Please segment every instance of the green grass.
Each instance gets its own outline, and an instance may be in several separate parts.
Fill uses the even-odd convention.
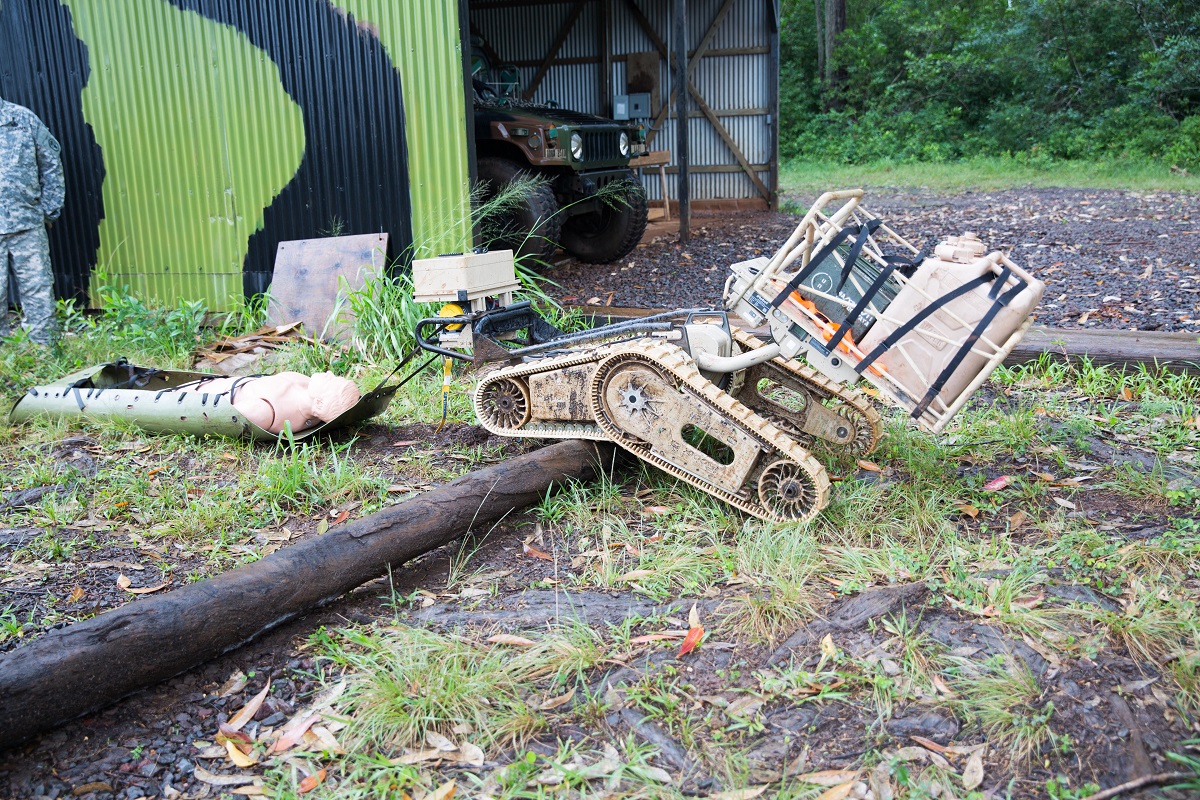
[[[723,609],[728,615],[726,625],[728,630],[736,631],[749,640],[775,645],[803,622],[815,616],[820,594],[827,586],[816,577],[822,565],[815,538],[807,534],[807,527],[787,532],[773,530],[768,526],[748,525],[725,556],[727,572],[746,582],[747,590],[734,598]]]
[[[860,165],[795,161],[780,165],[780,185],[782,193],[801,207],[796,209],[802,213],[806,203],[822,192],[837,188],[872,187],[918,187],[935,191],[998,190],[1022,188],[1064,188],[1200,192],[1200,175],[1192,174],[1185,176],[1172,173],[1168,166],[1134,161],[1083,162],[1057,161],[1033,165],[1009,158],[981,157],[963,161],[939,163],[904,163],[882,162]]]
[[[1200,650],[1200,618],[1197,614],[1197,606],[1188,587],[1171,584],[1170,578],[1164,577],[1152,587],[1140,581],[1133,582],[1120,612],[1091,605],[1081,605],[1075,610],[1080,616],[1099,625],[1110,638],[1139,659],[1155,663],[1169,662],[1183,654]]]
[[[1017,764],[1026,762],[1046,746],[1056,744],[1060,738],[1050,725],[1054,712],[1054,703],[1043,699],[1043,693],[1035,677],[1025,665],[1014,660],[996,657],[981,664],[951,659],[952,666],[947,670],[951,685],[957,694],[961,713],[982,726],[992,747],[1007,749],[1010,759]]]
[[[324,447],[309,443],[281,442],[272,457],[260,460],[255,482],[256,488],[250,499],[251,503],[266,503],[273,509],[277,517],[283,517],[285,509],[309,514],[319,505],[330,506],[357,501],[375,509],[386,499],[388,482],[376,473],[370,473],[355,461],[350,451],[354,443],[350,441],[340,445]]]
[[[404,748],[423,748],[429,732],[457,738],[468,725],[475,733],[477,744],[490,748],[522,743],[546,727],[546,720],[526,698],[534,670],[542,667],[538,657],[549,657],[544,647],[534,653],[478,644],[467,639],[439,634],[417,628],[398,628],[381,634],[348,631],[330,655],[338,667],[350,669],[357,675],[347,693],[343,710],[352,721],[344,738],[352,751],[367,746],[385,749],[388,756],[398,756]]]
[[[549,493],[516,528],[521,539],[535,533],[553,563],[526,558],[504,528],[463,542],[434,591],[483,588],[465,607],[489,609],[503,593],[485,557],[504,547],[533,586],[674,603],[683,610],[589,627],[575,623],[570,601],[551,628],[525,633],[535,644],[523,647],[485,642],[494,629],[437,633],[398,624],[411,603],[384,599],[378,622],[314,636],[308,645],[326,685],[345,679],[350,687],[336,711],[348,726],[337,734],[351,753],[301,752],[267,763],[265,780],[278,797],[296,798],[304,775],[326,767],[329,777],[303,800],[417,796],[456,777],[461,792],[516,798],[582,797],[604,791],[642,797],[681,797],[680,787],[664,784],[655,749],[604,728],[615,703],[627,702],[659,724],[731,790],[765,781],[752,753],[762,738],[784,735],[770,725],[773,711],[819,704],[824,718],[857,718],[866,730],[860,754],[844,764],[884,771],[903,796],[929,797],[936,786],[959,787],[957,774],[934,763],[893,762],[883,722],[918,705],[957,716],[964,732],[1002,750],[1004,764],[988,761],[988,780],[1000,781],[1039,760],[1077,776],[1048,696],[1021,662],[956,656],[929,631],[927,612],[1031,642],[1065,661],[1111,654],[1133,658],[1184,715],[1200,710],[1200,616],[1196,606],[1200,537],[1194,489],[1178,482],[1179,469],[1195,474],[1199,383],[1194,377],[1045,360],[995,373],[999,403],[976,403],[943,436],[927,436],[892,414],[869,480],[857,480],[851,464],[841,462],[830,508],[809,525],[769,525],[747,518],[692,487],[642,465]],[[0,583],[36,587],[72,573],[104,547],[129,549],[128,559],[166,573],[179,558],[175,586],[262,556],[297,531],[319,533],[333,509],[351,509],[356,516],[400,500],[407,492],[505,457],[507,449],[400,431],[441,419],[441,374],[433,368],[406,385],[364,438],[265,446],[234,440],[148,435],[127,424],[43,421],[0,428],[0,481],[7,490],[74,482],[71,490],[9,513],[5,525],[31,533],[0,567]],[[136,361],[182,366],[196,338],[188,308],[158,309],[117,297],[112,315],[72,317],[71,334],[58,351],[36,350],[17,337],[0,346],[0,377],[6,394],[124,351]],[[829,653],[815,641],[783,667],[765,669],[759,659],[799,627],[862,590],[920,581],[928,587],[923,605],[880,618],[866,631],[834,632]],[[385,346],[288,346],[280,362],[307,370],[331,368],[369,389],[389,372],[396,342]],[[12,645],[85,613],[64,600],[71,583],[57,582],[58,594],[32,604],[21,594],[0,609],[0,644]],[[431,733],[478,744],[495,763],[452,771],[389,761],[404,751],[425,748]],[[681,635],[640,642],[637,637],[680,627],[694,601],[707,633],[697,655],[675,661]],[[1148,451],[1153,466],[1081,465],[1095,440]],[[470,424],[470,374],[455,372],[448,419]],[[637,671],[619,691],[588,694],[603,670],[628,663]],[[374,336],[419,312],[380,307],[359,338]],[[767,796],[814,798],[829,788],[773,778]],[[57,461],[56,444],[74,436],[93,463]],[[222,322],[227,333],[258,324],[258,308],[246,307]],[[580,726],[592,741],[554,742],[562,722]],[[1057,587],[1089,588],[1102,602],[1058,599]],[[729,667],[701,678],[692,665],[729,655]],[[1100,513],[1070,517],[1054,496]],[[575,702],[548,710],[542,703],[575,689]],[[1011,478],[999,492],[983,489],[999,473]],[[1150,536],[1126,533],[1142,524],[1163,528]],[[368,299],[384,306],[399,297],[383,292]],[[524,746],[536,735],[544,746],[535,753]]]

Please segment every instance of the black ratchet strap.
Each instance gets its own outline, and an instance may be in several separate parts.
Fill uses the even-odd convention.
[[[994,302],[966,340],[960,347],[951,361],[929,388],[924,396],[911,415],[913,419],[919,418],[933,401],[998,313],[1015,299],[1027,286],[1026,280],[1020,279],[1001,295],[998,291],[1004,286],[1011,273],[1006,267],[1004,272],[998,277],[987,295]]]
[[[841,289],[868,236],[882,223],[878,220],[870,220],[864,225],[844,228],[813,256],[807,265],[796,274],[782,291],[777,294],[771,303],[771,308],[779,308],[818,267],[847,239],[852,236],[858,236],[866,228],[866,234],[855,240],[851,247],[851,253],[846,260],[837,290]]]
[[[852,243],[843,264],[838,283],[834,290],[835,294],[840,292],[845,285],[856,263],[867,240],[882,223],[877,219],[870,219],[860,228],[861,232]]]
[[[860,374],[870,367],[873,362],[886,351],[894,346],[906,335],[944,306],[956,299],[991,281],[993,277],[989,275],[976,278],[949,292],[939,297],[899,327],[880,343],[863,359],[855,366],[855,370]]]
[[[969,281],[956,289],[937,298],[907,322],[894,331],[871,351],[855,368],[860,374],[872,364],[881,354],[892,347],[921,323],[952,301],[990,282],[992,285],[987,294],[992,304],[957,351],[952,359],[933,382],[910,415],[914,420],[922,416],[1000,311],[1011,303],[1028,285],[1026,281],[1020,278],[1010,288],[1000,293],[1013,273],[1006,265],[999,275],[989,274]]]
[[[885,266],[860,299],[839,324],[838,330],[826,346],[831,352],[840,343],[847,333],[851,331],[860,316],[894,272],[914,268],[924,260],[924,256],[920,256],[914,261],[901,256],[885,256]]]

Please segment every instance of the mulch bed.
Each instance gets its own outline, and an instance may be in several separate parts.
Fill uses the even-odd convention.
[[[916,246],[973,230],[990,249],[999,249],[1048,284],[1038,321],[1051,327],[1200,332],[1200,195],[1064,189],[1028,189],[947,195],[924,191],[870,191],[863,204]],[[563,302],[647,308],[719,307],[728,264],[774,253],[799,221],[798,213],[694,213],[691,243],[681,247],[673,234],[648,240],[621,262],[602,266],[569,261],[545,273],[562,287],[555,292]],[[801,211],[812,198],[788,198]]]

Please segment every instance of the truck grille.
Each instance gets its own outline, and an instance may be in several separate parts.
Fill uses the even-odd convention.
[[[613,131],[583,131],[584,149],[584,163],[605,162],[623,159],[620,153],[620,131]]]

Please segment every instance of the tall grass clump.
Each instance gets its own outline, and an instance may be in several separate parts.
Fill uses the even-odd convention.
[[[455,729],[473,729],[472,740],[491,750],[522,744],[548,725],[533,699],[563,683],[573,683],[601,658],[593,633],[570,626],[518,652],[488,646],[457,636],[397,625],[384,631],[347,630],[328,644],[327,658],[350,674],[343,708],[349,723],[346,739],[351,749],[394,753],[405,747],[422,747],[429,731],[458,739]]]
[[[138,297],[125,285],[118,286],[102,271],[93,276],[99,283],[98,295],[101,301],[101,314],[93,316],[72,312],[65,321],[68,331],[81,335],[95,343],[106,343],[116,350],[129,350],[157,366],[185,366],[199,341],[199,332],[208,311],[205,301],[180,299],[172,306],[158,305]]]
[[[420,319],[439,315],[440,304],[414,301],[414,286],[410,272],[401,267],[417,253],[425,252],[428,248],[418,241],[392,264],[386,273],[369,276],[360,290],[346,292],[346,304],[354,319],[353,347],[365,360],[396,363],[416,347],[415,326]],[[470,220],[484,247],[497,243],[502,230],[496,223],[513,212],[545,179],[529,175],[501,188],[494,196],[486,199],[478,186],[472,193]],[[518,256],[515,262],[516,276],[521,285],[519,299],[530,300],[541,315],[560,328],[577,329],[583,325],[577,313],[564,312],[545,287],[558,285],[538,271],[546,265],[528,256]],[[449,231],[462,225],[461,214],[444,214],[443,227]]]

